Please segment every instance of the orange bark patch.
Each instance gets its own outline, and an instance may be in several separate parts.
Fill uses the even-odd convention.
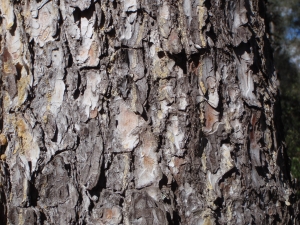
[[[139,116],[134,113],[128,108],[127,108],[125,104],[121,103],[120,108],[120,113],[117,117],[118,125],[117,124],[117,129],[118,135],[121,141],[121,143],[125,151],[130,151],[138,144],[139,140],[139,134],[138,136],[139,128]]]
[[[7,140],[5,135],[4,134],[0,134],[0,145],[2,146],[7,145]]]
[[[181,158],[175,157],[174,162],[174,166],[178,168],[182,165],[185,164],[185,160]]]
[[[253,112],[251,117],[251,121],[250,122],[252,126],[252,130],[250,132],[250,140],[252,148],[255,148],[257,146],[256,133],[256,125],[259,120],[260,116],[261,113],[257,112]]]
[[[17,84],[18,88],[18,104],[20,105],[26,100],[27,96],[27,92],[29,84],[30,84],[31,78],[30,76],[27,76],[23,77],[19,80]]]
[[[50,33],[49,28],[46,28],[46,29],[42,31],[40,37],[38,38],[42,41],[46,41],[46,40],[48,37]]]
[[[104,218],[108,220],[112,219],[113,215],[113,210],[111,209],[105,209],[104,212]]]
[[[43,26],[48,25],[52,23],[52,19],[51,14],[47,11],[49,10],[44,10],[47,8],[42,8],[42,10],[41,10],[42,12],[39,12],[39,14],[38,19],[41,25]]]
[[[10,53],[6,47],[3,50],[2,56],[1,59],[2,57],[3,66],[3,70],[4,74],[8,75],[9,74],[15,74],[16,72],[16,70],[12,62],[12,57]]]
[[[169,164],[170,168],[171,171],[175,179],[177,179],[177,175],[180,173],[181,167],[181,166],[185,164],[187,162],[182,158],[176,157],[172,157],[172,158]]]
[[[35,143],[33,143],[33,137],[30,132],[30,129],[26,123],[24,119],[20,118],[18,118],[15,124],[17,129],[18,137],[21,138],[22,152],[23,153],[29,152],[32,150]]]
[[[176,32],[175,33],[173,29],[169,37],[169,41],[173,42],[174,45],[174,42],[178,42],[178,36]]]
[[[144,135],[142,135],[143,144],[142,145],[143,152],[144,154],[148,154],[152,151],[155,151],[157,147],[156,139],[155,138],[153,134],[148,132],[144,133]]]
[[[205,118],[206,122],[205,127],[207,130],[212,130],[214,123],[216,123],[218,121],[219,113],[215,110],[208,104],[206,102],[205,109]]]
[[[20,136],[21,138],[26,131],[26,125],[23,119],[18,119],[16,123],[18,134],[19,138]]]
[[[90,118],[94,118],[97,117],[98,113],[98,110],[96,109],[92,110],[90,112]]]
[[[15,16],[14,15],[13,5],[9,2],[12,2],[8,0],[1,0],[0,3],[0,10],[2,15],[0,16],[3,17],[4,17],[6,22],[6,29],[9,30],[13,27],[14,23]]]
[[[6,159],[6,155],[4,154],[3,153],[0,157],[2,161],[5,161]]]
[[[5,62],[11,61],[12,59],[11,55],[6,47],[3,49],[2,57],[2,61]]]
[[[111,208],[104,208],[103,211],[103,220],[104,224],[118,224],[120,223],[122,218],[122,214],[119,208],[118,208],[114,206]]]
[[[129,110],[124,106],[121,108],[123,108],[122,113],[120,115],[119,120],[119,124],[120,128],[123,132],[124,135],[126,135],[135,128],[138,124],[138,116]]]
[[[99,51],[97,42],[92,42],[92,43],[88,52],[89,58],[89,65],[92,66],[97,66],[98,62],[98,55]]]
[[[154,169],[153,168],[155,161],[154,159],[148,156],[144,156],[143,161],[145,167],[150,170],[150,169]]]

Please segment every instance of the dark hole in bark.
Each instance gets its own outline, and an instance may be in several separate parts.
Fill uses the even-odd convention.
[[[208,140],[202,136],[204,136],[205,135],[201,132],[200,136],[200,140],[197,151],[196,152],[196,156],[201,157],[204,151],[204,149],[206,146],[208,142]]]
[[[259,2],[258,6],[259,4],[258,10],[260,17],[265,18],[267,13],[266,6],[265,5],[265,1],[261,0],[257,1]]]
[[[85,17],[89,20],[93,17],[93,13],[95,10],[95,6],[96,5],[92,4],[91,5],[89,8],[82,11],[81,12],[81,17]]]
[[[211,1],[204,1],[204,4],[208,11],[209,9],[210,11],[211,5]]]
[[[77,89],[76,89],[73,95],[75,101],[79,96],[80,94],[80,91]]]
[[[0,222],[4,223],[2,224],[7,224],[7,210],[5,206],[6,206],[6,200],[4,192],[1,192],[1,197],[0,212]]]
[[[81,12],[79,8],[75,8],[73,12],[74,22],[77,23],[79,22],[80,23],[81,16]],[[79,23],[78,26],[80,25]]]
[[[71,165],[69,164],[65,164],[64,166],[66,170],[69,177],[71,177]]]
[[[37,202],[39,195],[39,193],[37,189],[34,184],[35,184],[35,180],[36,176],[37,173],[41,171],[38,171],[40,170],[36,171],[34,175],[31,176],[31,181],[29,183],[29,189],[30,197],[29,195],[30,206],[36,207],[37,206]]]
[[[92,196],[95,195],[99,198],[100,194],[102,190],[102,189],[106,188],[107,178],[105,174],[105,162],[104,164],[105,159],[103,158],[108,157],[110,157],[106,155],[108,154],[104,154],[104,157],[102,157],[102,163],[100,176],[99,178],[96,186],[90,190],[90,192]]]
[[[118,5],[116,0],[114,0],[113,3],[113,8],[116,9],[117,9],[117,7]]]
[[[58,132],[57,126],[56,125],[54,137],[50,140],[53,142],[57,142]]]
[[[15,65],[17,73],[16,79],[19,80],[20,80],[21,76],[21,71],[23,67],[21,64],[17,63],[16,67]]]
[[[165,53],[163,51],[159,51],[158,53],[158,57],[161,58],[165,57]]]
[[[164,173],[163,176],[161,180],[159,182],[159,186],[160,190],[163,186],[167,186],[168,180],[168,178],[167,177]]]
[[[187,74],[187,58],[186,54],[184,50],[181,50],[183,51],[179,53],[174,55],[168,54],[168,57],[174,60],[177,66],[178,66],[182,69],[184,74]]]
[[[148,121],[147,111],[144,109],[141,115],[145,121]]]
[[[226,5],[226,1],[224,0],[219,1],[221,2],[220,9],[223,11],[224,10]]]
[[[171,190],[174,192],[178,189],[178,185],[176,181],[174,179],[171,184]]]
[[[68,54],[68,58],[67,63],[68,67],[71,67],[73,63],[73,59],[72,54]]]
[[[75,101],[79,96],[80,94],[80,90],[79,90],[81,83],[81,77],[79,73],[78,75],[77,84],[77,88],[74,93],[73,96]]]
[[[100,29],[102,29],[103,28],[105,24],[105,20],[106,20],[104,12],[101,10],[101,14],[100,23]]]
[[[78,135],[76,141],[76,146],[79,146],[80,144],[80,137]]]
[[[266,166],[262,166],[260,167],[256,167],[257,173],[260,175],[258,176],[264,177],[268,177],[265,175],[269,172],[267,167]]]
[[[212,26],[208,32],[206,32],[206,35],[210,37],[214,42],[217,40],[217,37],[213,29],[213,28]]]
[[[194,67],[198,67],[200,60],[200,55],[202,54],[198,53],[196,54],[192,54],[190,58],[192,63],[194,64]]]
[[[123,206],[124,200],[123,198],[120,198],[119,205],[121,208]]]
[[[178,212],[177,211],[173,211],[173,225],[180,225],[181,223],[181,217],[180,217]]]
[[[107,33],[109,37],[114,38],[116,37],[116,32],[114,28],[111,29],[107,32],[105,33]]]
[[[164,198],[163,202],[170,205],[171,203],[171,199],[167,198]]]
[[[40,217],[41,225],[44,225],[45,223],[46,220],[47,222],[47,218],[45,214],[41,211],[40,212]]]
[[[167,218],[168,224],[173,224],[173,222],[171,218],[171,216],[169,212],[166,212],[166,216]]]
[[[17,22],[16,18],[17,18],[15,15],[14,20],[14,21],[13,25],[9,31],[13,37],[14,35],[15,37],[15,33],[17,26]]]

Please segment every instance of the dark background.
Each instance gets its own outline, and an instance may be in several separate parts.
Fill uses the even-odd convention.
[[[280,82],[281,105],[282,109],[282,120],[284,128],[285,137],[285,141],[290,159],[292,176],[296,179],[296,187],[298,190],[298,199],[300,196],[300,0],[268,0],[268,14],[269,20],[267,25],[271,34],[271,39],[274,51],[274,56],[275,64]]]

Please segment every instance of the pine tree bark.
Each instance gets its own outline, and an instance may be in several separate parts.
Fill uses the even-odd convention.
[[[158,224],[296,224],[298,212],[295,205],[293,183],[291,179],[280,124],[280,110],[278,102],[278,85],[266,25],[264,0],[100,0],[1,0],[1,109],[0,216],[1,224]]]

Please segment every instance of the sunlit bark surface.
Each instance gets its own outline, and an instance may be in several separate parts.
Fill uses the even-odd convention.
[[[80,224],[124,224],[149,225],[178,224],[201,225],[224,224],[296,224],[297,211],[294,201],[294,192],[281,132],[277,82],[266,26],[264,0],[69,0],[0,0],[1,18],[1,93],[0,142],[1,146],[0,179],[0,224],[22,225],[33,224],[55,225]]]

